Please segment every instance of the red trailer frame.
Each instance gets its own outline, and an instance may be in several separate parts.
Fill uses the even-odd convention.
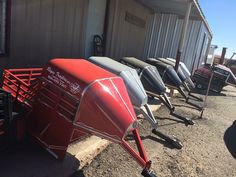
[[[27,130],[34,139],[57,159],[63,159],[65,155],[68,145],[72,142],[83,138],[89,135],[95,135],[119,144],[138,162],[140,166],[144,169],[142,173],[145,176],[154,176],[149,170],[152,162],[148,160],[140,136],[137,129],[137,119],[122,78],[119,77],[83,59],[55,59],[50,61],[48,65],[44,68],[16,69],[5,70],[3,74],[2,88],[11,93],[15,101],[25,106],[31,110],[27,118]],[[138,152],[133,149],[125,139],[126,136],[132,132],[137,146]]]
[[[32,107],[31,99],[34,97],[36,92],[38,88],[38,80],[42,75],[43,68],[29,68],[27,69],[8,69],[4,70],[3,74],[2,79],[1,87],[5,90],[11,93],[13,97],[15,102],[17,100],[21,103],[29,107]]]

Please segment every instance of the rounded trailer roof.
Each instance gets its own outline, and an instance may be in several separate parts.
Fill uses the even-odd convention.
[[[71,59],[55,58],[57,59],[53,59],[48,63],[52,66],[57,68],[64,72],[64,73],[88,84],[89,84],[97,80],[106,78],[117,77],[117,76],[112,73],[105,70],[83,59]]]
[[[128,61],[127,62],[136,66],[142,69],[144,69],[144,68],[152,66],[152,65],[149,64],[143,61],[136,59],[138,58],[132,57],[125,57],[120,60],[124,61]]]
[[[119,62],[107,57],[101,57],[93,56],[88,59],[88,60],[97,65],[110,70],[113,73],[119,75],[121,72],[126,71],[134,70],[134,69],[120,63]]]
[[[148,97],[147,96],[145,91],[138,74],[136,70],[132,68],[118,62],[110,58],[106,57],[90,57],[88,60],[97,65],[119,76],[123,79],[125,84],[127,88],[127,90],[133,105],[140,107],[146,104],[147,104]]]

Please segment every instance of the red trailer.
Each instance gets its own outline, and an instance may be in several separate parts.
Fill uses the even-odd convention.
[[[151,162],[148,160],[137,129],[137,119],[135,114],[124,84],[121,78],[91,63],[82,59],[55,59],[50,61],[46,67],[42,70],[41,68],[27,69],[5,70],[3,75],[2,88],[6,91],[10,92],[16,103],[19,103],[29,110],[27,115],[25,114],[26,120],[21,122],[26,122],[27,131],[37,142],[57,159],[63,159],[65,155],[68,145],[72,142],[83,138],[90,135],[95,135],[119,144],[142,166],[143,170],[142,175],[148,177],[155,176],[150,170]],[[133,149],[125,139],[128,134],[132,134],[135,140],[137,146],[138,152]],[[4,125],[3,121],[0,121],[0,126]],[[4,135],[3,127],[0,131]]]

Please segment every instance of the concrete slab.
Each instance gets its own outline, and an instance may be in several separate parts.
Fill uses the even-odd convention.
[[[70,145],[67,151],[69,153],[79,160],[80,164],[80,166],[79,168],[81,169],[86,165],[90,164],[92,161],[94,157],[95,157],[105,149],[111,142],[108,141],[95,136],[92,136],[78,142],[76,142]]]

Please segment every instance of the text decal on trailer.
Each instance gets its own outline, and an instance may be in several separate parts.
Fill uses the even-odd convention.
[[[47,70],[49,72],[48,79],[52,81],[60,86],[65,89],[69,89],[72,94],[78,94],[81,90],[80,85],[77,83],[72,83],[63,75],[59,72],[57,71],[53,71],[51,67],[48,67]]]

